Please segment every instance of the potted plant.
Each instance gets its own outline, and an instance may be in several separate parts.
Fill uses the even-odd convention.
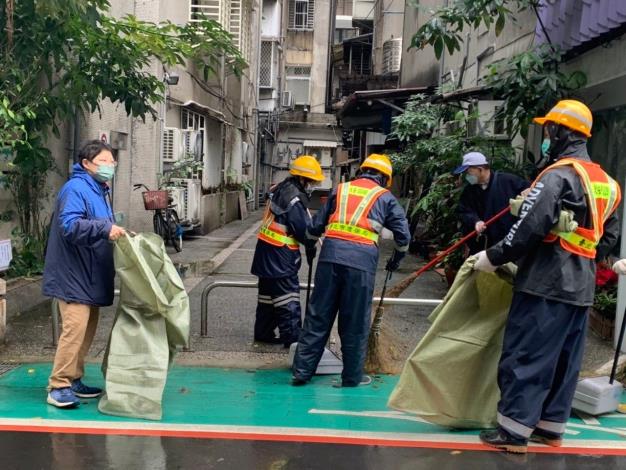
[[[607,263],[598,263],[596,274],[596,290],[593,307],[590,310],[589,319],[590,329],[603,339],[609,340],[613,338],[617,300],[617,275],[612,271]]]

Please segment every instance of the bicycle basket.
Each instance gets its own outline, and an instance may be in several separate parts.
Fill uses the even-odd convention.
[[[166,209],[168,206],[168,191],[164,190],[159,190],[155,191],[146,191],[142,193],[143,198],[144,202],[144,206],[146,210],[153,210]]]

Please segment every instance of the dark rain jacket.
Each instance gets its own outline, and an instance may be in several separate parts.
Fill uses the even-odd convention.
[[[547,171],[540,179],[525,200],[520,213],[522,217],[513,226],[504,240],[487,250],[487,256],[493,265],[502,265],[508,262],[517,262],[519,267],[515,282],[515,290],[553,300],[579,306],[592,306],[594,297],[596,264],[594,260],[565,251],[558,242],[548,243],[542,241],[557,222],[562,209],[572,210],[579,225],[583,227],[591,227],[590,216],[587,206],[586,196],[580,179],[573,168],[561,167]],[[597,248],[597,261],[605,258],[617,242],[619,231],[619,224],[615,212],[605,223],[603,236]],[[585,140],[576,138],[573,133],[568,142],[559,152],[557,159],[571,157],[589,161]]]
[[[108,239],[114,219],[109,201],[109,189],[107,185],[97,181],[85,171],[80,164],[74,164],[72,177],[61,189],[58,195],[54,214],[52,219],[45,260],[43,279],[43,294],[68,302],[99,306],[107,306],[113,304],[114,290],[114,275],[113,248]]]
[[[462,230],[465,235],[475,230],[475,224],[479,221],[486,221],[509,205],[509,199],[514,198],[531,184],[522,178],[512,174],[492,170],[488,185],[484,190],[480,184],[467,185],[461,194],[457,210],[462,223]],[[468,245],[471,255],[493,245],[504,238],[516,219],[509,213],[488,226],[482,236],[469,241]]]
[[[317,239],[306,238],[307,228],[311,220],[308,210],[309,198],[296,177],[289,177],[271,190],[269,197],[270,210],[274,214],[276,222],[287,227],[288,234],[306,247],[315,245]],[[258,238],[251,269],[251,274],[264,278],[279,278],[297,275],[301,265],[301,255],[299,250],[291,250],[287,246],[277,247]]]
[[[352,242],[340,239],[326,237],[323,242],[318,262],[328,262],[344,265],[372,273],[376,272],[379,254],[378,246]],[[380,227],[386,228],[392,232],[397,250],[402,253],[406,253],[410,240],[410,233],[407,220],[404,211],[392,193],[387,191],[378,198],[366,216],[371,222],[378,223]],[[336,188],[332,193],[327,202],[315,216],[309,232],[312,237],[319,237],[324,233],[330,217],[336,211]],[[362,178],[367,178],[381,185],[380,178],[370,175],[363,175]]]

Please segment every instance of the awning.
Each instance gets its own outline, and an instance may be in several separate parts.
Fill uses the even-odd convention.
[[[343,129],[356,129],[387,133],[391,131],[391,119],[405,110],[404,106],[411,97],[418,94],[424,94],[431,95],[434,91],[434,87],[417,87],[413,88],[396,88],[358,91],[349,96],[337,114],[341,120]]]
[[[218,110],[206,105],[204,105],[192,100],[188,100],[183,103],[182,106],[187,107],[192,110],[202,113],[207,114],[211,118],[215,119],[227,125],[232,126],[232,123],[226,120],[226,118],[224,114]]]
[[[312,140],[305,140],[303,143],[303,147],[316,148],[336,148],[338,145],[338,143],[334,141]]]

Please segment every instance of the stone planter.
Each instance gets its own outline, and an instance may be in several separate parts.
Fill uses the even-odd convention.
[[[201,196],[201,233],[204,235],[218,228],[223,225],[221,217],[223,198],[223,193],[218,193],[214,194],[209,194]]]
[[[614,336],[614,331],[615,323],[614,319],[609,319],[603,316],[593,308],[590,308],[589,313],[589,328],[596,334],[601,338],[605,340],[611,340]]]

